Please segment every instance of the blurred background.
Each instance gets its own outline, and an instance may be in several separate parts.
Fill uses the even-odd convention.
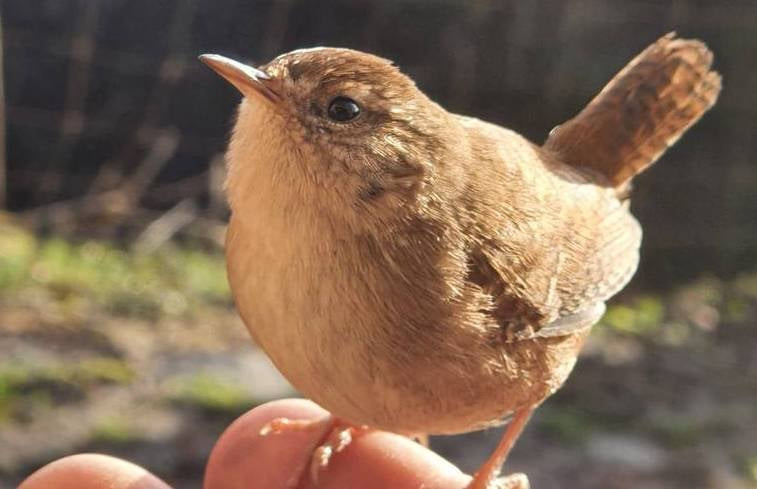
[[[359,48],[392,59],[433,98],[451,110],[502,124],[540,143],[552,127],[572,116],[633,56],[667,31],[704,39],[713,50],[726,87],[718,104],[652,170],[638,178],[632,207],[646,229],[642,263],[634,282],[612,304],[566,386],[539,410],[511,458],[507,471],[527,471],[535,488],[757,488],[757,124],[757,2],[746,0],[603,1],[599,0],[392,0],[388,1],[334,0],[1,0],[3,81],[0,89],[0,219],[0,488],[12,487],[41,464],[60,456],[87,450],[115,454],[145,465],[178,488],[200,488],[204,461],[215,439],[232,419],[255,404],[294,393],[253,346],[233,309],[224,273],[222,242],[227,211],[221,192],[224,147],[239,94],[196,60],[198,53],[220,53],[259,64],[293,48],[326,45]],[[467,470],[474,470],[497,441],[497,429],[466,436],[434,439],[431,446]]]

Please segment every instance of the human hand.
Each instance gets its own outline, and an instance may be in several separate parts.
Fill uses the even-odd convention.
[[[285,489],[306,470],[319,433],[294,431],[262,437],[260,429],[275,418],[306,419],[322,419],[329,413],[309,401],[291,399],[272,402],[258,407],[241,416],[223,433],[212,452],[207,466],[204,484],[204,489]],[[396,488],[459,489],[465,488],[471,479],[441,457],[402,436],[384,432],[373,431],[355,438],[347,449],[334,456],[319,478],[319,487],[323,489],[351,488],[374,489]],[[127,461],[103,455],[91,454],[79,454],[57,460],[40,469],[23,482],[17,489],[171,489],[166,483],[144,469]]]

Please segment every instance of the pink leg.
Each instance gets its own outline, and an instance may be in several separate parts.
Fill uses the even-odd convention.
[[[533,411],[533,406],[528,408],[516,411],[512,420],[505,431],[499,444],[487,461],[483,464],[475,474],[473,479],[466,489],[491,489],[496,486],[492,485],[508,455],[529,419]],[[519,487],[517,486],[507,485],[504,487]],[[507,478],[501,482],[507,484]]]

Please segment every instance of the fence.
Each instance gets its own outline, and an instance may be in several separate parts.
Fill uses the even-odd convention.
[[[348,46],[393,58],[428,94],[448,108],[509,126],[540,142],[552,126],[571,116],[633,55],[669,29],[706,40],[716,54],[716,67],[724,76],[724,93],[717,107],[650,172],[639,179],[634,206],[646,229],[645,258],[641,280],[665,281],[713,270],[726,273],[754,265],[757,254],[757,173],[755,137],[757,69],[747,58],[757,50],[755,2],[550,0],[510,1],[396,0],[392,1],[216,0],[5,0],[1,4],[4,32],[7,168],[0,162],[0,182],[5,181],[7,206],[42,230],[125,239],[153,247],[176,232],[219,238],[226,214],[218,188],[223,172],[222,154],[237,95],[195,60],[201,52],[219,52],[262,62],[282,51],[317,44]]]

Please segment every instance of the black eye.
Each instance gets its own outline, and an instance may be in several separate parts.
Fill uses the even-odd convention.
[[[332,100],[328,108],[328,115],[331,120],[338,122],[347,122],[357,117],[360,113],[360,108],[355,101],[347,97],[339,96]]]

